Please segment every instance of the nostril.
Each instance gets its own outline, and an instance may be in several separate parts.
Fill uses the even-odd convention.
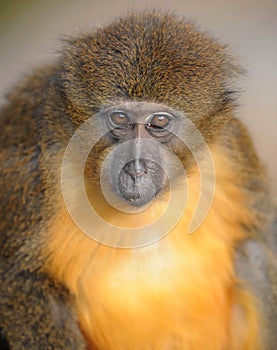
[[[148,173],[146,165],[144,161],[144,159],[136,159],[127,163],[123,169],[124,173],[128,175],[135,181],[135,180],[144,176]]]
[[[147,171],[146,170],[142,171],[130,171],[130,169],[125,169],[124,172],[125,174],[130,176],[133,180],[134,181],[136,181],[136,179],[140,178],[146,175],[147,173]]]
[[[138,177],[136,178],[141,177],[147,174],[147,171],[145,170],[143,171],[137,171],[135,174],[135,176]]]

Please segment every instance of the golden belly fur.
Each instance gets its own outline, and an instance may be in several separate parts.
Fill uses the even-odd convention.
[[[49,270],[72,294],[76,303],[81,328],[92,349],[107,350],[248,350],[259,349],[258,320],[255,303],[237,279],[233,267],[234,248],[239,241],[246,238],[246,234],[239,223],[253,221],[252,215],[243,204],[247,199],[238,186],[233,183],[232,164],[228,164],[227,157],[217,153],[213,154],[216,172],[216,190],[208,216],[193,235],[186,232],[199,195],[199,175],[196,171],[188,180],[189,195],[186,209],[182,218],[172,230],[162,239],[146,247],[130,249],[117,249],[99,244],[81,232],[75,225],[64,207],[60,211],[56,221],[50,230],[48,249],[46,253],[49,257]],[[117,212],[104,203],[105,216],[109,217],[112,222],[132,226],[160,213],[166,204],[157,200],[150,208],[138,215],[129,215]]]

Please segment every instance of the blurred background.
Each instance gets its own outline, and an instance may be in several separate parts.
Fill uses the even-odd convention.
[[[59,40],[63,34],[75,34],[83,30],[89,30],[107,23],[115,17],[120,16],[131,10],[153,8],[172,11],[181,16],[189,17],[197,21],[200,27],[209,31],[224,42],[228,43],[232,51],[238,56],[248,72],[248,76],[240,81],[243,92],[237,114],[245,122],[254,138],[255,145],[267,168],[275,197],[277,198],[277,49],[277,0],[135,0],[13,0],[0,0],[0,103],[3,104],[5,94],[20,77],[36,66],[55,59],[56,53],[60,46]]]

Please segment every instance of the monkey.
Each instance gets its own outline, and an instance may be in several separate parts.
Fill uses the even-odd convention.
[[[270,350],[276,349],[276,295],[276,237],[274,233],[274,210],[265,170],[255,151],[250,135],[235,113],[239,94],[237,83],[244,70],[224,45],[189,20],[170,13],[147,11],[130,13],[94,31],[65,39],[58,58],[53,64],[34,70],[11,90],[1,111],[1,190],[0,232],[0,311],[1,349],[158,350]]]

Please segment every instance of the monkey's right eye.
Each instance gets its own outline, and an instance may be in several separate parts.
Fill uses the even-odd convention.
[[[114,112],[112,112],[109,117],[110,117],[111,124],[116,127],[122,129],[120,128],[124,129],[131,126],[133,124],[130,118],[126,113],[120,111],[116,112],[118,111]]]

